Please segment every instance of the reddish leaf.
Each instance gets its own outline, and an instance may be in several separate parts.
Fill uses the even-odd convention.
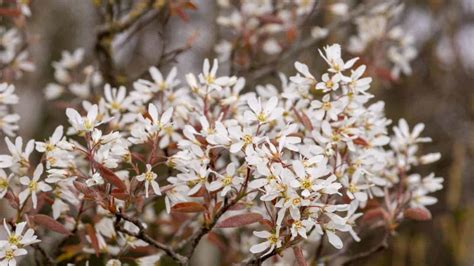
[[[369,221],[373,219],[387,219],[389,216],[387,212],[382,208],[378,207],[379,208],[374,208],[366,211],[363,216],[362,220],[365,221]]]
[[[4,198],[8,200],[12,208],[17,209],[19,208],[19,201],[17,197],[10,191],[9,191],[5,194]]]
[[[264,226],[267,230],[272,230],[274,227],[273,223],[269,220],[267,219],[263,219],[259,221],[260,224]]]
[[[301,266],[307,266],[307,264],[302,251],[301,247],[296,246],[292,248],[298,265]]]
[[[66,235],[70,235],[71,233],[64,225],[58,222],[51,217],[41,214],[31,216],[36,224],[43,225],[46,229],[54,231],[58,233]]]
[[[300,115],[301,121],[306,128],[307,129],[310,131],[314,130],[313,129],[313,126],[310,119],[309,118],[304,112],[301,112]]]
[[[16,17],[21,15],[21,11],[19,9],[5,8],[0,8],[0,16],[5,16]]]
[[[404,216],[407,218],[418,221],[424,221],[431,220],[432,216],[429,210],[423,207],[417,207],[415,208],[409,208],[404,211]]]
[[[206,210],[206,209],[202,204],[195,202],[181,202],[183,203],[178,203],[174,205],[171,209],[171,210],[175,212],[190,213],[202,212]]]
[[[94,190],[90,188],[84,184],[77,181],[74,181],[73,184],[76,189],[80,192],[86,196],[86,198],[90,199],[94,199],[94,194],[95,194]]]
[[[191,1],[189,1],[183,4],[183,6],[184,8],[192,10],[197,10],[197,8],[196,4],[195,4]]]
[[[121,200],[125,200],[128,199],[129,194],[124,191],[117,188],[114,188],[111,193],[112,196]]]
[[[118,188],[123,191],[125,191],[128,189],[127,188],[124,182],[111,170],[101,165],[99,165],[98,169],[102,177],[112,184]]]
[[[97,257],[98,255],[99,257],[100,250],[99,243],[97,237],[96,232],[94,228],[91,224],[87,224],[86,227],[86,231],[88,236],[89,236],[91,243],[92,246],[95,251]]]
[[[226,228],[239,227],[250,224],[258,222],[262,220],[262,216],[260,214],[254,213],[245,213],[247,214],[242,214],[233,216],[226,219],[217,224],[218,229],[219,228]]]
[[[207,238],[210,243],[213,244],[223,252],[227,251],[228,245],[222,241],[218,235],[213,232],[209,232],[207,235]]]
[[[353,142],[354,144],[366,147],[369,145],[367,141],[359,137],[353,140]]]
[[[246,205],[242,203],[237,203],[233,205],[228,209],[231,210],[241,210],[247,207],[246,206]]]

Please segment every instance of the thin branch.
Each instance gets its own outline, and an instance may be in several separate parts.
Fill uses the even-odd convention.
[[[242,264],[243,265],[260,265],[267,259],[272,257],[278,253],[278,251],[279,250],[275,249],[273,251],[263,256],[259,257],[251,257],[248,259],[243,261]]]
[[[378,244],[366,251],[355,255],[351,257],[350,257],[343,262],[342,265],[350,265],[356,261],[366,258],[370,256],[387,248],[388,246],[388,242],[390,235],[389,233],[386,233],[383,238]]]
[[[33,246],[35,249],[39,251],[48,262],[48,265],[57,265],[56,261],[44,250],[44,248],[37,244]]]
[[[124,233],[146,242],[152,246],[163,251],[174,260],[182,265],[188,265],[188,258],[177,253],[170,247],[164,244],[153,239],[152,237],[145,233],[145,229],[141,222],[137,218],[128,216],[126,214],[119,212],[115,212],[116,220],[115,225],[117,230]],[[122,219],[126,221],[131,222],[139,228],[139,233],[132,232],[126,229],[119,224]]]
[[[95,48],[99,58],[101,72],[107,81],[113,85],[116,85],[120,83],[120,79],[117,75],[114,64],[113,59],[112,43],[116,35],[125,31],[132,26],[150,11],[153,10],[153,6],[156,1],[154,0],[142,0],[134,6],[130,12],[121,20],[109,22],[99,28],[97,35],[97,39]]]

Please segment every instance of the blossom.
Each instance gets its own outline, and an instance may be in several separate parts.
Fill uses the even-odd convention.
[[[146,172],[136,177],[137,180],[142,182],[145,181],[145,194],[147,199],[148,197],[149,186],[151,185],[151,186],[153,190],[156,195],[161,195],[161,191],[158,182],[156,181],[157,175],[156,173],[152,172],[152,167],[150,164],[146,164]]]
[[[281,240],[278,232],[278,228],[277,227],[277,231],[273,233],[272,232],[264,231],[254,231],[253,234],[258,237],[266,239],[266,241],[260,243],[252,246],[250,249],[250,252],[255,253],[260,253],[266,250],[267,250],[263,256],[272,252],[274,249],[279,248],[282,246],[282,240]]]
[[[20,248],[15,249],[8,247],[7,247],[3,249],[0,249],[0,265],[3,266],[13,266],[17,265],[16,258],[16,257],[23,256],[27,254],[27,250],[25,249]]]
[[[39,180],[43,172],[43,165],[39,164],[35,169],[33,176],[30,180],[30,178],[26,176],[20,177],[20,184],[28,187],[19,194],[20,205],[24,204],[30,195],[33,203],[33,208],[37,209],[36,208],[37,204],[37,193],[41,191],[44,192],[50,191],[52,189],[49,185],[44,182]]]
[[[0,240],[0,247],[10,246],[16,248],[21,248],[40,242],[40,241],[35,234],[33,229],[29,228],[24,232],[27,223],[23,222],[16,224],[14,232],[10,231],[9,227],[4,219],[3,223],[8,235],[7,240]]]
[[[70,133],[91,132],[97,126],[101,124],[100,120],[98,118],[98,106],[96,105],[92,105],[90,109],[88,110],[87,115],[86,117],[82,117],[75,109],[69,108],[66,109],[66,114],[70,123],[73,128],[72,132]]]
[[[36,142],[36,150],[39,152],[51,152],[55,150],[57,145],[58,145],[63,136],[63,126],[58,126],[55,130],[52,136],[50,137],[48,141],[42,142]]]
[[[223,175],[216,173],[218,175],[219,179],[210,183],[209,188],[210,191],[214,191],[218,190],[222,188],[220,195],[224,197],[232,188],[234,186],[241,184],[243,180],[239,177],[235,175],[236,169],[236,165],[232,163],[230,163],[226,168],[226,173]]]
[[[13,175],[11,175],[7,176],[6,172],[2,169],[0,169],[0,199],[1,199],[5,196],[8,191],[9,187],[9,183]]]
[[[245,119],[249,122],[256,121],[260,124],[268,123],[278,117],[282,113],[282,109],[277,107],[278,101],[278,97],[273,97],[268,100],[264,107],[262,106],[261,99],[257,99],[254,95],[248,99],[247,103],[252,111],[246,111],[244,114]]]
[[[341,57],[341,48],[339,44],[335,44],[328,46],[324,47],[324,54],[320,49],[319,52],[320,54],[330,67],[327,71],[340,75],[342,79],[346,78],[340,73],[343,71],[351,68],[358,59],[359,58],[354,58],[346,62],[345,63]]]

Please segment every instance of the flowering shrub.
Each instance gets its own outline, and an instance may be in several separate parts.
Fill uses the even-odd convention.
[[[369,91],[372,79],[365,75],[366,67],[355,58],[347,60],[342,56],[340,44],[332,44],[319,51],[327,71],[319,77],[303,63],[295,62],[296,74],[289,77],[280,73],[280,88],[269,85],[245,92],[246,81],[243,77],[218,75],[218,60],[205,60],[199,75],[189,73],[180,81],[177,68],[164,75],[156,66],[149,69],[151,80],[139,79],[131,87],[104,85],[101,73],[92,66],[82,67],[83,52],[65,53],[60,61],[54,63],[56,83],[49,84],[46,89],[47,98],[54,101],[71,95],[82,100],[64,111],[69,123],[58,126],[45,141],[25,140],[20,136],[13,138],[17,115],[5,115],[1,124],[9,152],[0,156],[0,199],[16,211],[16,216],[3,219],[7,237],[0,241],[0,265],[15,265],[18,258],[27,254],[30,247],[39,251],[50,264],[65,262],[82,263],[97,257],[113,266],[127,261],[149,266],[166,256],[181,264],[188,264],[198,245],[204,237],[226,251],[221,258],[226,263],[260,264],[270,258],[284,265],[295,259],[302,266],[308,261],[328,262],[340,257],[347,264],[360,257],[349,252],[349,248],[375,228],[382,228],[382,248],[403,219],[426,220],[432,216],[426,207],[437,202],[431,193],[442,189],[443,178],[417,174],[416,167],[438,161],[440,153],[420,154],[419,144],[429,142],[430,138],[422,137],[423,123],[411,129],[403,118],[389,131],[391,121],[384,116],[384,102],[374,102]],[[2,104],[18,103],[13,85],[1,84]],[[48,249],[40,242],[55,235],[51,231],[63,235],[59,247],[63,254]],[[339,251],[321,252],[326,242]],[[297,14],[305,14],[311,10],[299,7]],[[276,45],[267,42],[262,48],[268,50]]]
[[[65,110],[70,125],[58,126],[50,138],[43,142],[31,140],[23,147],[23,138],[17,137],[14,144],[9,138],[5,138],[10,154],[1,155],[2,177],[2,196],[18,211],[17,222],[27,219],[61,233],[85,235],[83,251],[117,256],[124,247],[136,248],[151,245],[181,263],[186,263],[202,237],[211,232],[217,238],[225,236],[237,249],[231,257],[242,258],[255,254],[246,262],[258,262],[292,247],[297,250],[312,242],[328,240],[335,248],[342,249],[349,238],[360,242],[358,221],[363,214],[379,212],[389,231],[403,218],[425,219],[430,213],[424,208],[437,200],[429,194],[442,188],[442,179],[432,175],[422,177],[414,172],[413,166],[432,163],[439,158],[439,154],[418,155],[418,145],[431,140],[420,136],[424,125],[418,124],[411,131],[403,118],[393,129],[394,136],[389,136],[387,127],[391,122],[383,115],[384,102],[368,103],[373,96],[368,91],[372,78],[364,77],[365,65],[354,67],[358,58],[343,61],[339,44],[324,47],[320,54],[329,68],[318,83],[306,65],[296,62],[297,74],[288,79],[282,74],[282,91],[261,88],[257,92],[241,93],[245,80],[234,76],[217,76],[218,62],[205,60],[202,73],[185,75],[187,83],[181,87],[174,68],[166,78],[154,66],[149,70],[153,80],[138,80],[128,94],[125,88],[105,87],[104,95],[96,102],[82,101],[82,108]],[[27,253],[23,247],[38,240],[21,242],[34,236],[31,228],[24,237],[17,230],[15,239],[11,237],[3,247],[7,262]],[[183,237],[183,242],[174,241],[169,246],[154,239],[165,240],[168,236]],[[42,159],[37,165],[29,159],[35,147]],[[25,227],[23,223],[4,226],[8,230]],[[223,228],[243,228],[236,237],[236,231]],[[165,211],[157,205],[164,198]]]

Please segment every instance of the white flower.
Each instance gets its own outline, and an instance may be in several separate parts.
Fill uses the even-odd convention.
[[[313,100],[311,103],[312,108],[316,109],[314,115],[317,120],[323,120],[326,114],[326,119],[330,119],[334,121],[338,121],[338,116],[344,109],[347,105],[348,101],[346,97],[342,97],[335,101],[331,101],[330,94],[327,94],[322,97],[322,102],[318,100]]]
[[[0,266],[17,266],[16,257],[23,256],[27,254],[27,250],[21,248],[17,249],[13,249],[9,247],[7,247],[3,249],[0,249]]]
[[[100,174],[100,173],[97,172],[93,174],[92,177],[86,180],[86,185],[90,187],[97,185],[101,185],[105,183],[104,182],[103,178]]]
[[[264,107],[262,106],[261,99],[257,99],[254,95],[247,100],[247,103],[252,111],[245,111],[244,116],[245,120],[249,123],[255,121],[261,124],[267,123],[275,119],[280,116],[283,111],[282,109],[277,107],[278,103],[278,98],[274,96],[268,100]]]
[[[5,196],[8,191],[9,187],[9,183],[13,175],[11,175],[7,176],[6,172],[2,169],[0,169],[0,199],[1,199]]]
[[[91,132],[97,126],[101,124],[101,123],[98,118],[98,106],[96,105],[92,105],[90,109],[88,110],[87,115],[86,117],[82,117],[75,109],[69,108],[66,109],[66,114],[73,129],[72,133]]]
[[[131,103],[131,99],[126,97],[126,89],[124,86],[120,86],[118,90],[116,88],[112,88],[109,84],[106,84],[104,88],[104,92],[106,104],[107,108],[113,113],[117,113],[128,108]]]
[[[173,108],[172,107],[168,108],[159,118],[158,111],[155,105],[150,103],[148,106],[148,113],[150,117],[150,119],[146,119],[142,117],[144,121],[148,122],[147,127],[148,127],[150,132],[155,132],[159,131],[169,125],[173,112]]]
[[[211,88],[220,90],[222,87],[229,86],[233,85],[236,82],[237,78],[235,77],[218,77],[216,76],[218,68],[218,63],[217,58],[213,60],[212,68],[211,69],[210,63],[208,59],[205,59],[205,60],[203,64],[203,70],[202,74],[199,75],[199,81],[204,84],[205,84]],[[193,84],[196,82],[193,82],[192,79],[187,81]]]
[[[218,190],[222,188],[220,195],[223,197],[234,187],[242,183],[243,179],[239,176],[235,176],[236,170],[236,166],[234,163],[230,163],[226,168],[226,173],[223,175],[216,173],[218,177],[218,179],[214,181],[209,185],[209,189],[210,191],[214,191]]]
[[[29,161],[29,157],[31,153],[34,149],[34,140],[28,141],[23,152],[23,140],[20,136],[15,139],[15,143],[12,143],[9,138],[4,138],[11,156],[0,156],[0,164],[5,166],[1,168],[6,168],[8,164],[12,164],[8,167],[10,167],[12,171],[19,175],[25,174],[30,164]]]
[[[53,134],[49,139],[48,141],[42,142],[36,142],[36,149],[37,151],[42,153],[47,152],[51,152],[55,150],[57,146],[58,142],[59,143],[63,136],[63,126],[58,126],[55,130]]]
[[[0,86],[0,104],[6,104],[8,105],[17,104],[19,100],[18,96],[15,93],[14,95],[15,87],[12,85],[10,85],[6,83],[1,83]]]
[[[148,198],[148,194],[150,184],[153,190],[156,195],[161,195],[161,191],[158,182],[156,181],[157,175],[156,173],[152,172],[152,167],[149,163],[146,166],[146,172],[136,177],[137,181],[145,181],[145,192],[146,198]]]
[[[33,206],[36,210],[37,202],[37,193],[41,191],[44,192],[50,191],[52,189],[49,185],[44,182],[39,180],[43,172],[43,165],[39,164],[36,168],[34,172],[33,177],[32,179],[26,176],[21,177],[20,179],[20,183],[25,186],[27,186],[28,187],[19,194],[20,205],[23,205],[29,196],[31,195]]]
[[[0,240],[0,250],[2,246],[3,247],[8,246],[16,248],[22,248],[42,241],[37,238],[34,232],[34,230],[30,228],[24,233],[23,232],[27,223],[23,222],[16,224],[15,231],[11,232],[7,224],[5,218],[3,221],[5,230],[6,230],[8,235],[7,240]]]
[[[359,58],[354,58],[346,62],[345,63],[341,57],[341,49],[339,44],[335,44],[328,46],[324,47],[324,54],[320,49],[319,52],[325,61],[329,64],[330,68],[327,70],[330,72],[339,74],[343,71],[351,68],[358,59]],[[342,74],[341,77],[343,80],[346,79]]]
[[[270,253],[276,248],[280,248],[282,245],[282,240],[281,240],[278,232],[279,228],[278,227],[276,231],[277,232],[273,233],[266,231],[254,231],[253,233],[256,237],[267,239],[264,242],[254,245],[250,248],[250,252],[256,254],[256,253],[260,253],[266,250],[268,251],[266,253],[261,256],[264,256]]]

